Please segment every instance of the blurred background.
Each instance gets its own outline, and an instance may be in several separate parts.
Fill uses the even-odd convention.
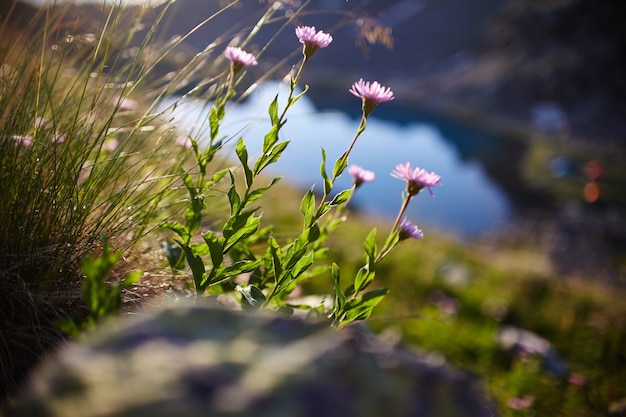
[[[132,7],[150,7],[155,20],[163,7],[170,7],[167,20],[158,26],[158,41],[165,43],[190,34],[157,68],[153,76],[165,79],[191,60],[211,48],[220,51],[229,43],[238,45],[270,5],[274,11],[271,19],[245,48],[258,56],[259,65],[251,68],[237,90],[244,97],[228,111],[222,131],[235,135],[243,131],[251,153],[258,152],[267,124],[267,106],[278,91],[285,91],[285,76],[299,61],[302,52],[292,29],[297,25],[313,25],[334,35],[333,44],[314,55],[302,79],[311,89],[290,112],[282,134],[293,141],[273,171],[297,188],[307,189],[319,181],[320,148],[325,147],[331,161],[340,155],[354,134],[361,112],[360,101],[347,91],[360,78],[392,87],[396,98],[376,108],[349,161],[377,173],[377,180],[360,188],[353,201],[354,210],[386,225],[395,218],[404,184],[388,175],[397,164],[407,162],[442,175],[443,186],[434,188],[435,198],[425,193],[411,205],[407,216],[424,230],[428,241],[402,248],[378,273],[392,292],[379,311],[392,317],[380,325],[399,324],[409,344],[444,353],[447,359],[482,375],[505,415],[626,415],[626,395],[622,375],[626,365],[626,314],[621,296],[626,285],[626,163],[626,2],[620,0],[410,0],[213,1],[179,0],[174,2],[126,0]],[[103,2],[75,1],[59,34],[83,25],[97,27],[103,12]],[[16,28],[26,28],[43,2],[0,0],[0,16]],[[360,263],[363,225],[345,227],[353,239],[342,237],[331,250],[336,262]],[[207,115],[202,102],[190,100],[173,112],[174,123],[193,132]],[[232,4],[208,24],[195,29],[204,19]],[[338,187],[349,187],[351,178],[341,178]],[[504,355],[502,344],[518,350]],[[528,358],[538,352],[541,364]],[[403,322],[403,315],[420,318]]]
[[[369,214],[394,217],[402,184],[388,177],[395,164],[407,161],[443,176],[444,187],[437,188],[437,198],[414,205],[409,217],[426,229],[436,229],[468,239],[525,237],[547,251],[563,274],[582,272],[602,281],[621,285],[626,283],[626,174],[624,166],[626,127],[626,31],[622,30],[626,9],[624,1],[560,0],[389,0],[313,0],[285,26],[286,20],[297,12],[303,1],[272,2],[276,10],[274,22],[262,28],[247,49],[259,54],[260,65],[250,70],[249,84],[269,73],[268,80],[280,80],[299,59],[299,45],[294,41],[293,26],[299,24],[313,25],[334,35],[333,46],[315,55],[303,79],[312,89],[292,114],[287,135],[296,139],[277,170],[305,189],[316,181],[319,147],[341,153],[361,112],[358,101],[346,91],[357,79],[376,80],[394,89],[396,100],[378,108],[351,161],[378,173],[378,181],[354,200],[358,207]],[[252,26],[267,8],[268,2],[253,0],[239,2],[193,33],[159,70],[164,74],[216,42],[225,41]],[[179,0],[173,4],[167,22],[159,27],[160,38],[165,41],[186,33],[230,2]],[[258,89],[230,117],[249,122],[264,115],[266,102],[276,89]],[[102,3],[76,2],[75,15],[96,20]],[[38,4],[35,0],[17,6],[22,16],[28,16]],[[2,8],[16,7],[13,1],[4,0]]]

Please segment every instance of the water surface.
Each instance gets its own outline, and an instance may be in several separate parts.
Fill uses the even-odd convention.
[[[442,176],[442,186],[434,188],[434,198],[425,190],[412,201],[406,216],[426,231],[438,229],[466,236],[470,236],[489,231],[507,222],[510,215],[510,205],[504,194],[487,176],[478,161],[464,161],[455,149],[434,124],[407,121],[405,112],[402,122],[378,118],[375,110],[368,120],[367,127],[351,153],[350,162],[376,172],[376,181],[359,187],[353,201],[363,212],[393,219],[400,206],[405,185],[403,181],[391,177],[390,173],[397,164],[408,162]],[[327,151],[329,168],[348,146],[358,126],[358,120],[347,114],[355,111],[318,111],[306,95],[288,112],[287,123],[281,132],[281,140],[292,140],[280,161],[267,170],[302,188],[310,188],[313,184],[320,190],[321,178],[319,174],[322,147]],[[231,150],[239,136],[243,135],[252,158],[259,154],[263,138],[270,126],[266,108],[280,89],[278,83],[268,83],[257,87],[246,101],[231,106],[223,123],[222,133],[233,138],[229,145]],[[205,138],[209,135],[201,128],[202,121],[206,120],[207,110],[200,102],[191,101],[177,106],[174,115],[178,124]],[[336,183],[337,190],[350,187],[352,179],[346,171]],[[361,102],[355,96],[351,103],[358,111]],[[280,97],[286,97],[286,89],[282,88]]]

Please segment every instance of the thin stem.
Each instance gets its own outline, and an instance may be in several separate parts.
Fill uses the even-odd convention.
[[[412,198],[412,195],[407,195],[390,231],[389,237],[395,232],[398,227],[402,217],[408,206]],[[394,249],[398,242],[396,242],[383,252],[379,254],[376,258],[375,262],[378,263],[380,262]]]
[[[399,224],[403,215],[407,208],[412,198],[412,196],[408,195],[406,199],[405,199],[400,211],[399,212],[391,229],[391,232],[395,231]]]
[[[278,124],[280,126],[287,112],[291,105],[291,100],[292,100],[296,85],[299,81],[308,62],[308,58],[305,56],[299,69],[294,77],[291,82],[289,94],[286,104],[279,118]]]
[[[348,158],[357,140],[365,129],[367,116],[363,112],[359,127],[356,132],[354,137],[348,148],[341,157],[339,166],[342,166],[347,163]],[[336,177],[332,177],[332,183],[334,184]],[[340,171],[337,176],[341,173]]]

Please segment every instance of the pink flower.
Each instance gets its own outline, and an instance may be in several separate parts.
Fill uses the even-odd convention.
[[[514,397],[509,399],[507,403],[507,406],[512,409],[517,410],[526,409],[533,405],[534,401],[535,400],[533,396],[526,396],[522,397]]]
[[[119,97],[115,99],[114,100],[114,105],[118,106],[120,110],[126,110],[131,111],[137,109],[139,104],[137,101],[126,97]]]
[[[356,165],[352,165],[348,168],[348,172],[354,177],[354,181],[355,187],[359,187],[363,183],[367,182],[371,182],[375,180],[375,173],[371,171],[362,168]]]
[[[245,67],[258,65],[256,58],[253,54],[247,52],[238,47],[227,47],[224,52],[226,58],[231,61],[233,71],[235,74]]]
[[[42,129],[51,128],[50,123],[48,119],[41,117],[37,117],[35,120],[35,128],[38,129]]]
[[[409,238],[418,239],[423,239],[424,237],[423,231],[416,225],[411,222],[406,218],[403,218],[399,225],[400,228],[399,237],[400,240],[404,240]]]
[[[316,31],[315,26],[297,26],[295,31],[300,43],[304,44],[303,51],[304,56],[310,59],[318,49],[327,47],[331,43],[333,39],[331,35],[322,31]]]
[[[408,161],[406,164],[398,164],[390,176],[407,181],[407,191],[410,196],[415,196],[422,188],[427,188],[432,197],[434,195],[430,187],[441,185],[440,183],[441,177],[433,172],[429,173],[423,169],[417,167],[413,169]]]
[[[363,110],[366,116],[373,111],[375,106],[383,102],[389,101],[394,99],[394,92],[388,87],[383,86],[376,81],[370,83],[361,79],[353,84],[349,91],[354,95],[362,99],[363,103]]]
[[[52,142],[57,143],[62,143],[65,141],[66,137],[64,134],[60,133],[54,133],[51,138]]]
[[[102,149],[107,152],[113,153],[118,147],[119,146],[119,142],[115,139],[107,139],[103,144]]]
[[[14,139],[19,142],[19,143],[22,147],[26,148],[31,146],[33,141],[33,136],[29,135],[16,135],[18,136],[13,136]]]
[[[192,147],[192,143],[191,139],[187,136],[178,136],[175,141],[176,144],[184,148],[185,149],[189,149]]]

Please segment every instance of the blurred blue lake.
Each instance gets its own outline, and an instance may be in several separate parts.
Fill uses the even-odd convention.
[[[397,164],[407,162],[442,175],[442,186],[433,188],[435,198],[425,190],[414,198],[406,214],[409,219],[419,225],[425,232],[439,230],[467,237],[491,231],[510,222],[511,204],[504,193],[487,175],[479,162],[462,158],[452,141],[443,135],[440,121],[430,123],[423,120],[412,122],[410,110],[395,113],[399,117],[394,121],[394,113],[378,111],[389,103],[382,103],[369,117],[366,130],[356,143],[348,162],[376,172],[376,180],[359,188],[352,202],[364,214],[394,219],[400,206],[405,183],[389,175]],[[349,109],[319,111],[307,95],[301,98],[288,113],[287,122],[281,131],[281,140],[292,140],[280,161],[269,167],[268,171],[299,187],[307,189],[314,184],[319,192],[322,181],[319,172],[322,147],[327,151],[327,168],[331,170],[334,162],[345,150],[353,138],[359,122],[361,100],[346,91],[346,101],[342,101]],[[220,133],[230,139],[227,145],[234,158],[234,145],[240,136],[244,136],[252,163],[260,151],[263,139],[270,126],[266,108],[278,92],[280,110],[288,92],[287,86],[274,82],[268,82],[256,87],[243,102],[229,105]],[[202,139],[209,138],[207,118],[209,108],[204,102],[190,100],[177,104],[172,114],[175,125]],[[352,178],[346,171],[336,182],[336,191],[352,186]],[[464,135],[463,130],[455,129],[453,135]]]

